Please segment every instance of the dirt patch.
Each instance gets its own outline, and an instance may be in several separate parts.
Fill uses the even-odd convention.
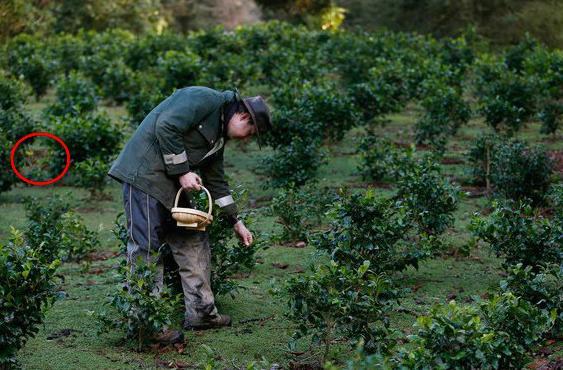
[[[487,195],[487,192],[486,187],[470,186],[462,186],[462,190],[467,193],[469,198],[475,198],[482,197]]]
[[[95,251],[97,252],[92,252],[87,255],[87,259],[91,261],[103,261],[117,256],[121,253],[113,251],[112,251]]]
[[[444,157],[441,161],[442,164],[447,165],[452,165],[463,164],[466,162],[462,159],[458,158],[446,157]]]

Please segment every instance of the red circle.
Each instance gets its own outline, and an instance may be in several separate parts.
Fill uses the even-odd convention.
[[[18,140],[11,150],[10,156],[10,160],[12,169],[18,178],[27,183],[32,185],[39,186],[43,186],[51,184],[56,182],[60,180],[68,171],[70,166],[71,160],[70,152],[67,146],[62,139],[57,136],[47,132],[33,132],[24,136]],[[15,153],[17,149],[23,142],[32,137],[47,137],[52,139],[58,142],[62,146],[65,151],[66,157],[66,164],[64,169],[59,175],[52,179],[44,181],[35,181],[27,178],[20,173],[17,169],[14,162]]]

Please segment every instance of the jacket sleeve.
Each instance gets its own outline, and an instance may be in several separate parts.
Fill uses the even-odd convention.
[[[187,154],[183,142],[184,135],[194,126],[217,108],[218,99],[215,91],[210,89],[193,89],[195,90],[180,91],[173,97],[167,108],[160,113],[157,119],[155,127],[155,132],[162,155],[166,170],[168,175],[177,175],[189,172],[190,170]]]
[[[238,220],[238,210],[230,191],[229,185],[225,177],[223,163],[223,158],[224,148],[217,152],[213,160],[200,168],[200,172],[204,186],[208,188],[216,206],[219,206],[221,210],[231,225],[234,225]]]

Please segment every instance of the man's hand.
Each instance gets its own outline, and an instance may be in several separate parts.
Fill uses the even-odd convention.
[[[248,247],[249,246],[253,243],[253,238],[252,234],[246,227],[243,223],[242,221],[238,221],[234,226],[234,229],[237,235],[244,245]]]
[[[195,173],[193,172],[189,172],[179,177],[179,181],[181,185],[184,190],[200,190],[201,188],[202,182],[201,178]]]

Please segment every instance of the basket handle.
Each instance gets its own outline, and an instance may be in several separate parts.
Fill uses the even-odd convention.
[[[212,198],[209,192],[204,186],[200,185],[201,187],[206,193],[208,200],[208,214],[206,220],[207,222],[212,214],[213,205],[212,207]],[[174,207],[177,207],[180,195],[183,189],[182,186],[178,191],[175,198]]]

